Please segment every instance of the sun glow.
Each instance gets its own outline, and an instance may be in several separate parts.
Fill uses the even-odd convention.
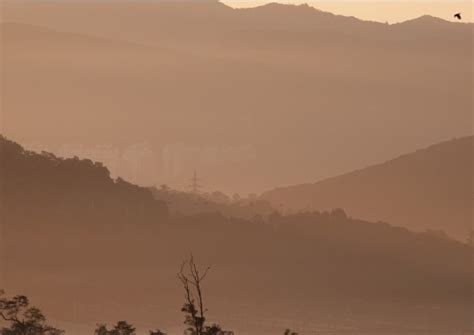
[[[394,23],[409,20],[424,15],[432,15],[446,20],[455,21],[453,15],[458,12],[462,12],[463,16],[463,22],[473,22],[473,1],[434,1],[424,0],[412,1],[403,0],[395,1],[372,1],[350,0],[340,1],[320,0],[316,1],[312,0],[302,1],[298,0],[276,1],[254,0],[221,0],[230,6],[238,8],[252,7],[262,5],[271,2],[275,2],[291,4],[302,4],[306,3],[318,9],[336,14],[347,16],[353,16],[365,20]]]

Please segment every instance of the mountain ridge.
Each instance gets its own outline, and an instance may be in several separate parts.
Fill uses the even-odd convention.
[[[432,145],[379,164],[372,165],[313,183],[309,183],[277,188],[263,193],[261,197],[275,206],[279,203],[287,204],[289,210],[303,210],[309,205],[314,209],[328,209],[340,206],[357,216],[365,219],[380,220],[417,230],[439,229],[444,230],[450,235],[463,240],[469,237],[473,203],[472,194],[473,182],[472,167],[474,135]],[[371,215],[370,210],[378,213]],[[325,194],[329,199],[324,200]]]
[[[289,20],[265,14],[268,9],[233,9],[217,3],[208,5],[144,2],[6,2],[3,20],[32,24],[54,30],[129,42],[174,51],[170,53],[137,52],[135,46],[127,45],[120,50],[102,43],[72,43],[74,39],[53,39],[41,48],[41,41],[30,39],[17,48],[18,39],[7,31],[2,34],[3,58],[5,72],[4,113],[9,121],[4,128],[4,133],[25,143],[40,143],[46,151],[53,151],[72,142],[90,145],[104,142],[119,147],[124,130],[130,143],[147,141],[160,169],[148,169],[140,180],[131,179],[130,172],[118,169],[112,173],[146,186],[165,183],[178,190],[192,172],[191,166],[211,177],[214,188],[229,192],[260,193],[278,184],[291,185],[357,168],[377,159],[388,159],[398,153],[472,131],[467,122],[472,116],[471,81],[472,29],[468,26],[451,23],[445,28],[426,29],[360,22],[356,19],[343,19],[308,8],[278,6],[277,12],[304,12],[310,15],[283,15]],[[328,18],[328,22],[313,19],[313,14]],[[45,122],[47,118],[55,119],[61,127]],[[175,167],[180,173],[172,173],[163,166]],[[133,111],[134,118],[126,116]]]
[[[93,330],[98,321],[108,321],[124,315],[136,325],[144,328],[150,320],[168,331],[181,320],[182,291],[175,274],[184,258],[191,253],[202,262],[213,266],[206,284],[206,300],[214,319],[239,332],[267,335],[279,333],[281,325],[271,323],[282,315],[292,320],[312,321],[320,334],[321,324],[331,324],[331,334],[336,329],[353,330],[359,333],[373,328],[373,319],[384,321],[377,329],[379,334],[393,327],[416,331],[434,328],[445,333],[453,328],[462,333],[471,326],[470,307],[472,246],[448,238],[439,232],[417,233],[404,228],[351,218],[341,209],[324,212],[311,212],[283,215],[276,212],[257,220],[230,217],[217,213],[199,213],[180,216],[169,216],[166,204],[153,198],[149,190],[110,177],[106,166],[88,159],[63,159],[46,152],[38,153],[25,150],[17,143],[0,137],[0,216],[3,220],[1,240],[2,254],[2,286],[10,292],[21,292],[39,301],[51,320],[83,323]],[[267,325],[243,324],[228,315],[238,315],[250,321],[270,320]],[[346,318],[342,323],[335,320],[334,315]],[[346,311],[348,304],[355,304],[356,308]],[[112,302],[121,308],[108,308]],[[248,304],[249,295],[256,303]]]

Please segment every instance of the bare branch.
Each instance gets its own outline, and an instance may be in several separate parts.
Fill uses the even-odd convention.
[[[185,312],[189,313],[193,323],[194,330],[196,335],[202,335],[203,333],[205,322],[205,313],[208,310],[204,308],[203,295],[201,285],[202,282],[207,275],[211,267],[206,268],[203,274],[201,274],[195,262],[192,253],[189,259],[182,263],[178,277],[182,284],[185,291],[185,297],[188,307]],[[195,301],[195,296],[190,286],[191,285],[193,286],[197,299],[198,309],[196,308]],[[187,266],[187,274],[185,271]]]

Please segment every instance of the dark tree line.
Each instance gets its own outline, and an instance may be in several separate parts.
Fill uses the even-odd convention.
[[[188,327],[185,331],[185,335],[233,335],[233,331],[224,331],[220,325],[216,324],[207,325],[205,315],[207,311],[204,304],[204,297],[202,283],[211,268],[209,267],[202,271],[197,266],[192,255],[189,259],[183,262],[179,271],[178,277],[183,286],[185,300],[182,310],[185,316],[184,324]],[[0,329],[0,335],[63,335],[64,331],[49,325],[46,322],[46,318],[38,308],[31,306],[27,296],[18,295],[10,299],[3,297],[0,300],[0,317],[8,325]],[[98,324],[94,334],[97,335],[135,335],[136,328],[131,324],[126,321],[119,321],[109,330],[106,324]],[[149,332],[150,335],[165,335],[167,334],[158,329]],[[288,329],[284,335],[298,335],[295,333],[290,333]],[[4,292],[1,290],[0,295],[3,296]]]
[[[132,325],[125,321],[118,321],[116,325],[111,329],[109,330],[107,329],[107,325],[103,324],[99,324],[96,329],[95,331],[95,335],[135,335],[135,332],[136,328]]]
[[[213,213],[218,212],[225,216],[257,221],[271,214],[275,210],[268,201],[259,198],[254,194],[249,194],[248,197],[241,197],[235,194],[232,198],[223,193],[218,191],[207,193],[191,193],[174,190],[164,184],[160,188],[152,187],[150,189],[155,199],[163,201],[167,204],[171,216],[186,216],[204,213]]]
[[[0,300],[0,317],[8,325],[0,329],[0,334],[5,335],[62,335],[64,331],[51,326],[46,323],[46,319],[42,312],[38,308],[31,306],[27,296],[18,295],[10,299],[3,297]],[[0,292],[3,296],[3,290]]]
[[[184,324],[187,326],[184,335],[234,335],[234,331],[229,331],[223,330],[221,326],[217,324],[208,324],[206,318],[207,309],[205,308],[203,287],[202,284],[209,272],[210,266],[204,270],[200,270],[191,254],[189,259],[183,262],[177,275],[183,287],[185,301],[181,310],[185,316]],[[0,289],[0,318],[8,325],[0,329],[0,335],[62,335],[66,332],[48,324],[44,315],[38,308],[31,306],[29,300],[26,296],[18,295],[11,298],[3,297],[4,291]],[[98,324],[93,335],[136,335],[136,328],[131,324],[126,321],[118,321],[113,327],[109,329],[106,324]],[[167,334],[158,329],[149,331],[149,335],[165,335]],[[286,329],[283,335],[298,335],[296,332]]]
[[[76,157],[64,159],[47,152],[37,153],[26,150],[18,144],[0,135],[0,188],[2,192],[2,206],[0,214],[6,218],[8,223],[18,228],[29,225],[31,218],[42,218],[42,225],[64,225],[64,221],[77,224],[102,225],[113,221],[116,226],[120,224],[134,224],[138,222],[143,224],[160,222],[168,216],[168,210],[166,204],[162,201],[155,199],[149,189],[131,184],[120,178],[112,179],[109,171],[102,163]],[[28,213],[23,209],[28,205]]]

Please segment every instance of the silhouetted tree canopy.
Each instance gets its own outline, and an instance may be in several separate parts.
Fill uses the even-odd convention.
[[[31,306],[27,296],[18,295],[11,298],[0,298],[0,318],[8,324],[8,327],[0,328],[0,334],[5,335],[60,335],[64,333],[63,331],[51,326],[46,323],[46,318],[38,308]],[[0,291],[0,295],[3,295],[3,291]]]
[[[110,330],[107,329],[107,325],[103,324],[101,324],[97,325],[97,327],[95,331],[95,335],[135,335],[135,332],[136,328],[132,325],[125,321],[118,321],[116,325]],[[151,332],[150,331],[150,335],[153,333]]]
[[[191,250],[211,263],[227,268],[227,274],[215,282],[212,289],[222,293],[232,284],[231,296],[237,301],[250,293],[254,299],[273,304],[281,300],[303,302],[309,304],[354,300],[385,301],[394,297],[409,304],[414,301],[428,305],[469,304],[472,284],[472,246],[451,240],[440,232],[417,233],[382,222],[370,222],[353,218],[342,209],[321,212],[308,211],[291,214],[272,209],[267,214],[259,211],[250,217],[250,199],[231,200],[221,208],[245,208],[237,218],[229,211],[201,211],[207,201],[200,198],[193,213],[164,216],[166,210],[154,214],[152,207],[167,206],[153,198],[149,190],[107,177],[105,169],[89,161],[59,159],[49,154],[34,154],[3,138],[0,147],[2,177],[0,183],[8,190],[0,215],[5,220],[2,247],[8,251],[4,259],[12,278],[27,285],[28,279],[47,272],[59,279],[78,276],[89,269],[91,277],[84,277],[84,285],[101,283],[103,288],[94,292],[99,295],[106,289],[110,293],[130,283],[144,285],[150,290],[158,290],[172,282],[156,282],[163,271],[174,273],[174,266]],[[53,289],[47,294],[37,290],[36,294],[61,296]],[[191,305],[184,305],[184,313],[193,313]],[[172,196],[194,199],[187,194],[173,194]],[[160,269],[150,269],[150,264],[160,263]],[[239,276],[229,275],[229,265]],[[133,272],[122,270],[133,263]],[[149,292],[136,290],[135,297]],[[38,287],[53,286],[43,281]]]
[[[152,335],[167,335],[167,334],[158,329],[157,330],[151,331],[149,331],[149,334]]]
[[[251,219],[257,216],[266,216],[274,211],[271,205],[265,200],[260,199],[254,194],[249,194],[248,198],[231,198],[221,192],[217,191],[210,193],[193,193],[178,191],[172,189],[168,187],[159,189],[152,187],[150,189],[156,199],[165,202],[169,209],[171,215],[176,216],[183,215],[185,216],[206,213],[213,213],[217,212],[227,217],[233,217],[247,219]]]
[[[16,221],[26,221],[26,213],[33,218],[40,218],[46,223],[71,224],[75,222],[90,225],[96,223],[118,224],[158,223],[167,217],[167,207],[164,202],[154,199],[149,190],[129,183],[120,178],[113,180],[108,170],[100,163],[85,159],[81,160],[77,158],[67,159],[60,158],[50,153],[44,152],[39,154],[26,150],[18,144],[0,136],[0,176],[0,187],[4,196],[1,210],[7,219],[7,223],[12,224]],[[23,211],[25,204],[28,204],[28,214]]]

